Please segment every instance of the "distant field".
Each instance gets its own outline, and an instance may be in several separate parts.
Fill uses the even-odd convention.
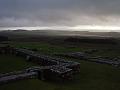
[[[88,50],[95,49],[99,50],[97,52],[93,53],[93,55],[104,56],[108,56],[112,57],[111,56],[115,57],[116,56],[120,56],[120,49],[119,45],[111,45],[107,44],[109,45],[103,44],[94,44],[82,43],[78,45],[72,44],[64,44],[66,45],[62,44],[59,44],[55,43],[57,44],[52,44],[48,42],[10,42],[10,44],[16,47],[32,49],[37,49],[38,51],[39,52],[44,54],[48,54],[52,55],[56,53],[60,53],[71,52],[82,52]]]

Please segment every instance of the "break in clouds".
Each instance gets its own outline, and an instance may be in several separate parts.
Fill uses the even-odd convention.
[[[69,26],[86,25],[112,25],[119,26],[120,24],[120,0],[0,0],[0,27],[25,27],[44,26]]]

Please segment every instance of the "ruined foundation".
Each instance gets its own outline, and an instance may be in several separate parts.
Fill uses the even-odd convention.
[[[71,61],[64,60],[59,58],[55,58],[48,56],[39,54],[33,51],[26,49],[18,48],[7,46],[3,47],[0,47],[0,54],[8,54],[15,55],[21,57],[26,58],[26,61],[31,62],[32,62],[36,63],[40,65],[39,67],[33,67],[26,69],[22,71],[6,73],[7,74],[0,74],[0,84],[3,84],[18,80],[26,79],[31,78],[37,78],[41,80],[54,79],[64,79],[68,80],[72,79],[73,75],[79,72],[80,72],[80,63]]]

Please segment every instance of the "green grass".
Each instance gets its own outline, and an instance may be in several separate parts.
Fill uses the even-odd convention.
[[[78,46],[73,45],[71,46],[68,45],[67,47],[63,45],[53,45],[49,43],[34,42],[11,42],[10,44],[16,47],[21,47],[19,48],[23,47],[28,48],[32,48],[32,49],[36,48],[40,51],[39,52],[46,54],[62,53],[67,52],[75,52],[84,51],[90,49],[96,49],[99,51],[93,54],[96,55],[110,56],[118,56],[120,55],[120,51],[119,50],[117,45],[117,47],[112,45],[108,45],[100,44],[101,45],[97,44],[82,44]],[[112,50],[107,50],[107,49],[111,49]]]
[[[70,48],[72,47],[66,47],[58,45],[52,45],[48,43],[32,42],[24,42],[20,43],[18,42],[14,42],[16,43],[11,43],[13,46],[23,48],[23,47],[27,48],[31,48],[32,49],[36,48],[40,51],[39,52],[46,54],[57,53],[67,52],[80,51],[83,49],[81,48],[76,47]]]
[[[69,60],[73,60],[81,63],[81,72],[77,75],[76,75],[72,81],[66,82],[61,82],[43,81],[36,79],[25,80],[14,82],[16,83],[11,83],[1,86],[0,85],[0,90],[120,90],[120,70],[114,67],[107,65],[99,64],[91,62],[84,61],[75,59],[67,59]],[[69,47],[65,47],[58,45],[52,45],[47,43],[31,42],[25,42],[23,43],[10,43],[14,46],[19,47],[38,48],[39,50],[39,52],[46,54],[52,54],[58,52],[56,53],[65,52],[82,51],[92,47],[87,46],[83,46],[83,49],[82,46],[78,47],[72,47],[74,48]],[[11,56],[0,56],[0,71],[10,71],[15,69],[16,70],[24,68],[27,66],[28,67],[34,65],[31,63],[30,62],[28,66],[28,63],[24,62],[24,60],[20,58]],[[108,52],[106,51],[102,51],[104,49],[100,49],[101,51],[97,53],[96,54],[101,55],[106,54],[110,55],[113,53],[115,53],[115,50],[114,52],[112,51]],[[113,54],[113,56],[115,55],[117,54]],[[95,46],[94,48],[96,48]],[[108,48],[107,46],[106,48]],[[118,53],[117,55],[119,55]]]
[[[24,60],[26,59],[19,57],[7,55],[0,55],[0,73],[10,72],[16,70],[22,70],[26,68],[30,67],[34,65],[35,67],[35,64],[29,62],[29,63]]]

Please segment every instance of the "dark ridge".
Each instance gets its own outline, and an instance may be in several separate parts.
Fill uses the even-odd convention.
[[[14,31],[17,32],[27,31],[29,30],[20,29],[16,29],[18,30],[12,30],[14,33]]]
[[[8,37],[4,36],[0,36],[0,42],[4,41],[8,41]]]
[[[84,38],[80,38],[70,37],[64,40],[66,42],[79,43],[95,43],[102,44],[100,43],[107,44],[117,44],[116,40],[113,38],[86,38],[88,37]]]

